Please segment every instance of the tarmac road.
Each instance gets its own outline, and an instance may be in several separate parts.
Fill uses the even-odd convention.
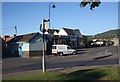
[[[112,46],[108,46],[110,47],[97,47],[91,48],[79,49],[78,53],[75,55],[56,56],[52,55],[47,55],[46,58],[46,69],[57,68],[68,68],[80,66],[90,66],[107,65],[117,65],[118,63],[118,47]],[[7,58],[2,60],[2,74],[5,75],[3,74],[8,74],[12,73],[28,71],[35,70],[42,70],[42,62],[41,64],[42,60],[41,57],[29,58],[15,57],[17,58]]]

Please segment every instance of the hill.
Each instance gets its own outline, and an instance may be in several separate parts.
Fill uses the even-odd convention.
[[[107,39],[111,38],[120,37],[120,29],[114,29],[116,30],[111,30],[101,33],[95,35],[94,38],[107,38]]]

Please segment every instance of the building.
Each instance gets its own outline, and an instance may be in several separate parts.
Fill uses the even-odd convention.
[[[1,56],[3,57],[7,54],[5,54],[6,52],[6,43],[3,38],[0,37],[0,43],[1,45],[2,43],[2,47],[0,44],[0,49],[2,54]]]
[[[114,46],[119,46],[120,43],[119,42],[120,39],[118,38],[113,38]]]
[[[28,57],[38,56],[42,55],[43,45],[43,39],[41,34],[37,32],[38,33],[33,33],[22,35],[17,36],[12,39],[11,40],[7,42],[7,51],[10,55],[15,56],[27,57],[30,58]],[[45,52],[47,48],[46,47],[46,40],[45,43]]]
[[[3,37],[4,41],[7,42],[16,36],[11,37],[7,35],[6,35],[4,36]]]
[[[53,33],[57,35],[54,35],[55,40],[54,43],[55,44],[65,44],[71,46],[73,48],[79,48],[80,46],[80,38],[81,34],[79,30],[80,29],[74,29],[62,28],[58,33],[56,32]]]
[[[5,47],[5,42],[1,36],[0,37],[0,55],[1,57],[4,53],[5,55],[5,51],[6,45]]]

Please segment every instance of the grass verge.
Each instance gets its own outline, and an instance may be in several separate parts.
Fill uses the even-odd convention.
[[[115,66],[113,67],[101,68],[89,69],[79,70],[75,71],[77,70],[73,70],[69,72],[68,73],[68,69],[66,73],[65,71],[63,72],[48,72],[44,74],[42,73],[35,73],[27,75],[17,76],[12,77],[7,79],[8,80],[3,80],[3,82],[8,82],[10,80],[117,80],[119,79],[120,67]]]

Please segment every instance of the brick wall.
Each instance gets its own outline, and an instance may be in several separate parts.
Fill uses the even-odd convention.
[[[23,57],[37,57],[38,56],[39,57],[43,55],[43,51],[41,50],[39,51],[24,51],[23,54],[24,54]],[[45,53],[46,55],[46,50]]]

